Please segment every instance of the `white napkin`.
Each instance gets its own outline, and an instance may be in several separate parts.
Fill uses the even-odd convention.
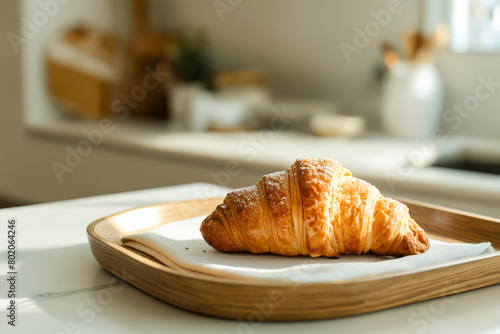
[[[202,237],[199,228],[204,217],[197,217],[185,220],[166,224],[145,232],[125,236],[121,241],[127,246],[134,248],[150,255],[177,271],[186,273],[195,272],[213,276],[243,280],[259,280],[303,283],[332,281],[379,274],[422,267],[430,265],[443,263],[487,253],[495,252],[490,243],[486,242],[478,244],[449,243],[433,240],[429,249],[425,254],[395,258],[387,257],[373,254],[355,255],[341,255],[339,259],[322,257],[314,258],[305,256],[287,257],[278,255],[266,254],[235,253],[231,254],[218,252],[209,246]]]

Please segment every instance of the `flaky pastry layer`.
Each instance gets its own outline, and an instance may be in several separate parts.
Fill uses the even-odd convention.
[[[229,192],[223,202],[203,222],[200,229],[203,237],[209,245],[222,252],[274,253],[289,256],[301,255],[337,257],[341,254],[361,254],[371,251],[378,254],[398,257],[423,253],[429,248],[429,241],[425,233],[410,216],[408,208],[403,204],[395,200],[383,197],[376,187],[355,177],[335,160],[319,158],[304,158],[296,161],[287,171],[264,175],[257,185]]]

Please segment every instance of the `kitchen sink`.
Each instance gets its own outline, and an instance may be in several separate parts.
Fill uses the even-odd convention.
[[[484,162],[474,161],[466,159],[462,159],[460,160],[456,160],[437,162],[432,166],[438,167],[470,171],[486,173],[500,175],[500,163]]]

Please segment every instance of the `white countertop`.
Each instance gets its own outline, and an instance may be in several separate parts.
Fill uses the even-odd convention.
[[[86,235],[86,226],[96,219],[120,211],[140,206],[199,197],[204,187],[216,187],[211,185],[191,184],[182,186],[162,188],[72,200],[0,210],[0,234],[2,242],[0,269],[2,277],[6,272],[6,251],[7,219],[14,217],[18,220],[18,315],[16,328],[8,326],[5,312],[7,305],[6,293],[8,289],[6,279],[2,278],[0,306],[3,315],[0,326],[2,333],[121,333],[320,333],[500,333],[500,285],[493,286],[441,299],[436,299],[368,314],[338,319],[289,323],[246,323],[241,321],[223,320],[195,314],[172,307],[128,285],[116,285],[117,279],[100,267],[91,254]],[[218,187],[219,194],[224,194],[226,190]],[[104,299],[105,292],[110,298]]]
[[[497,204],[500,200],[500,176],[489,174],[464,171],[429,166],[437,157],[464,156],[500,163],[500,141],[474,138],[448,137],[444,140],[406,140],[375,135],[368,135],[358,138],[321,138],[310,135],[283,131],[264,131],[229,133],[198,132],[177,132],[163,124],[138,123],[112,120],[113,131],[104,134],[103,144],[120,148],[160,155],[171,158],[186,158],[196,161],[213,162],[225,165],[228,161],[236,161],[240,166],[256,170],[260,173],[287,169],[299,157],[312,157],[317,156],[333,158],[339,161],[356,176],[390,190],[422,192],[443,196],[462,197],[463,199],[485,201]],[[98,128],[98,122],[68,120],[60,117],[48,121],[31,124],[27,127],[34,133],[67,139],[85,140],[82,129],[92,130]],[[418,164],[413,166],[408,161]]]

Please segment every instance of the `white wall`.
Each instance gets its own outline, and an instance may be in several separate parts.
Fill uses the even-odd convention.
[[[497,84],[500,83],[500,55],[497,53],[483,53],[471,52],[458,54],[446,50],[441,56],[438,62],[438,67],[442,75],[445,86],[445,110],[453,108],[454,104],[462,104],[465,99],[469,96],[474,96],[476,87],[480,84],[477,77],[481,76],[486,79],[490,76]],[[481,100],[477,110],[470,112],[470,116],[463,118],[462,123],[443,121],[443,128],[445,128],[451,133],[472,136],[500,139],[500,87],[496,87],[495,89],[487,99]]]
[[[378,121],[378,85],[375,79],[375,66],[381,61],[380,42],[386,39],[399,47],[402,34],[405,30],[415,29],[419,23],[420,5],[419,1],[401,0],[402,13],[392,16],[387,27],[383,27],[378,35],[372,39],[370,44],[358,54],[354,54],[351,63],[347,63],[339,47],[342,42],[353,44],[355,27],[365,28],[366,23],[374,20],[369,11],[379,11],[387,8],[389,0],[367,0],[345,1],[319,0],[243,0],[230,11],[224,12],[222,22],[213,4],[217,1],[209,0],[173,0],[162,2],[164,27],[177,28],[180,24],[205,27],[211,39],[213,56],[217,69],[262,68],[269,72],[273,91],[280,95],[316,98],[337,102],[344,113],[365,115],[372,121]],[[223,0],[219,2],[230,3]]]
[[[213,6],[214,0],[172,0],[162,2],[164,16],[157,15],[156,20],[163,20],[165,27],[177,27],[181,24],[201,25],[207,29],[212,40],[212,49],[216,66],[220,69],[247,67],[263,68],[271,74],[273,90],[279,94],[320,98],[338,102],[344,112],[366,116],[373,123],[378,122],[379,108],[379,85],[374,79],[374,67],[381,58],[379,47],[382,40],[391,41],[400,51],[403,32],[419,27],[423,1],[400,0],[404,11],[397,15],[359,55],[354,55],[350,64],[346,62],[339,47],[340,42],[353,43],[355,25],[363,29],[372,18],[370,10],[378,11],[387,7],[388,0],[335,1],[327,0],[244,0],[231,11],[226,11],[221,20]],[[439,57],[438,66],[446,86],[445,109],[463,101],[468,95],[473,94],[480,75],[486,77],[491,74],[496,81],[500,81],[500,55],[475,53],[457,54],[446,51]],[[478,109],[454,131],[449,122],[443,122],[443,127],[452,133],[473,136],[500,138],[500,88],[481,104]]]

